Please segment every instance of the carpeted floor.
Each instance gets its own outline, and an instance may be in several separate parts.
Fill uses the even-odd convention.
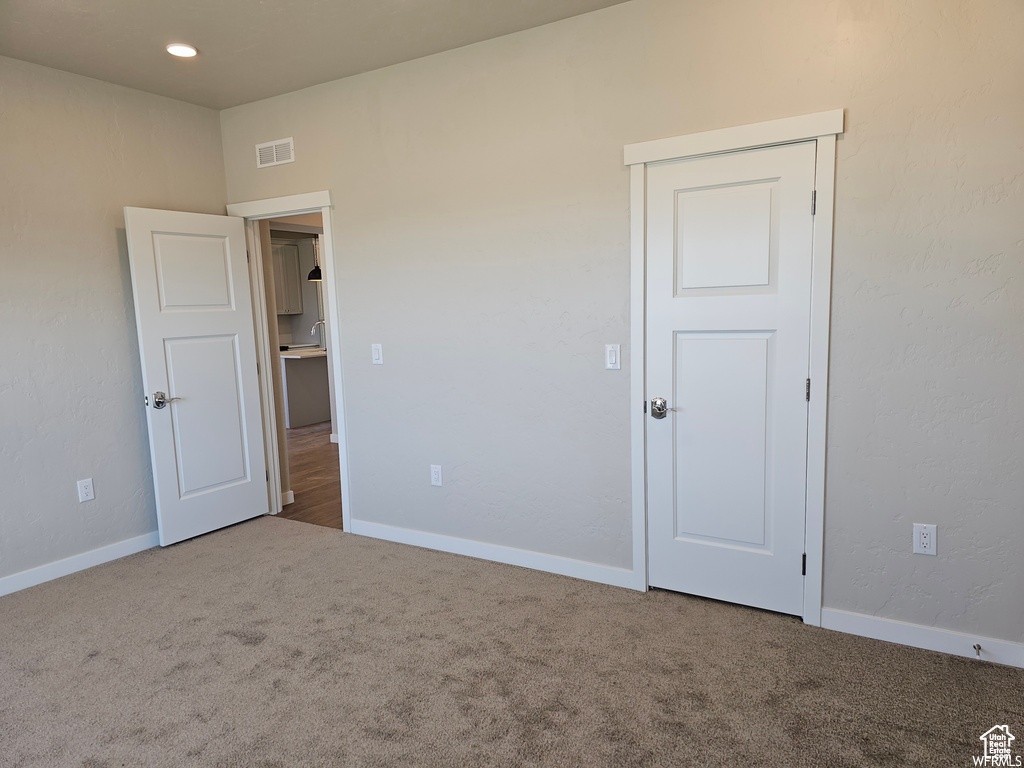
[[[369,539],[294,521],[263,518],[163,550],[152,550],[0,599],[0,766],[33,766],[534,766],[968,766],[981,751],[980,733],[1004,722],[1024,740],[1024,671],[921,651],[804,626],[795,619],[663,592],[640,593]]]

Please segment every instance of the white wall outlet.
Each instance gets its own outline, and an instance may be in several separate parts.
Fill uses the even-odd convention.
[[[442,486],[442,468],[438,465],[431,465],[430,469],[431,485],[434,486]]]
[[[913,542],[913,553],[917,554],[936,555],[936,526],[931,524],[915,524],[913,526],[914,537]]]
[[[77,481],[78,497],[80,503],[95,499],[94,490],[92,477]]]
[[[621,368],[620,353],[620,345],[616,344],[605,344],[605,368],[609,370],[618,370]]]
[[[377,343],[375,344],[371,344],[371,351],[372,363],[375,365],[382,365],[383,361],[382,344]]]

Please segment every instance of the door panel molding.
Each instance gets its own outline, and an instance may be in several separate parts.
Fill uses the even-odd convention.
[[[630,169],[630,316],[631,320],[630,429],[632,496],[633,573],[631,587],[642,590],[648,588],[646,414],[648,394],[646,390],[646,245],[647,164],[810,140],[815,141],[815,175],[816,207],[812,228],[811,314],[809,371],[812,384],[808,408],[805,538],[806,564],[803,603],[803,622],[820,627],[822,620],[822,595],[825,465],[829,338],[836,136],[844,131],[844,109],[834,110],[628,145],[624,149],[624,163]]]
[[[672,426],[676,485],[674,489],[673,538],[686,539],[710,545],[771,552],[772,534],[766,509],[769,502],[766,484],[772,458],[767,455],[771,426],[769,403],[771,360],[770,342],[776,330],[744,332],[725,331],[713,332],[675,331],[673,344],[675,380],[670,402],[691,404],[677,413]],[[709,506],[732,508],[732,522],[739,525],[734,532],[724,525],[724,515],[698,516],[687,514],[690,510]],[[696,439],[725,421],[733,433],[712,441]],[[719,483],[713,479],[718,465],[731,463],[735,482]],[[680,493],[697,494],[700,503],[681,504]],[[733,419],[723,419],[725,410],[732,412]],[[746,515],[737,514],[737,510],[746,510]]]

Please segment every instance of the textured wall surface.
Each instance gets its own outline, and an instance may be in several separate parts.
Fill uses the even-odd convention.
[[[223,213],[225,197],[217,112],[9,59],[0,57],[0,268],[0,478],[4,487],[0,507],[0,577],[156,530],[156,522],[122,207],[127,205]],[[96,500],[79,505],[75,480],[92,476]]]
[[[331,188],[341,279],[345,379],[351,456],[352,512],[358,518],[619,566],[630,566],[627,350],[621,373],[602,370],[603,344],[628,341],[628,175],[620,160],[625,143],[842,107],[848,108],[847,133],[839,140],[826,530],[826,606],[1013,640],[1024,640],[1022,559],[1024,307],[1024,100],[1024,6],[1015,0],[898,2],[826,0],[822,2],[639,0],[583,17],[224,112],[222,122],[229,200],[244,200]],[[253,167],[253,143],[294,135],[297,163],[259,171]],[[911,522],[938,524],[938,557],[911,556]],[[445,465],[445,488],[428,486],[430,463]],[[384,343],[385,366],[370,366],[372,342]]]

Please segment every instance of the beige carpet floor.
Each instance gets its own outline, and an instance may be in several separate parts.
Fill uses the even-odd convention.
[[[979,735],[994,724],[1008,724],[1024,744],[1024,671],[892,645],[805,626],[795,619],[665,592],[640,593],[346,534],[301,522],[264,518],[162,550],[152,550],[0,599],[0,766],[13,766],[543,766],[969,766],[980,753]]]

